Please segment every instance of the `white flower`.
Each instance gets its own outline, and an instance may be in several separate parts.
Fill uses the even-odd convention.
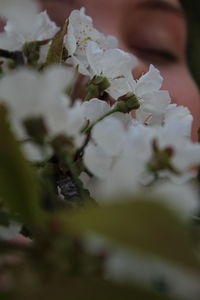
[[[139,121],[143,123],[147,120],[149,121],[152,117],[156,117],[160,120],[160,116],[164,117],[163,116],[171,100],[168,92],[160,89],[161,88],[163,79],[162,78],[159,71],[152,65],[150,65],[149,71],[145,74],[138,80],[134,80],[131,74],[126,78],[121,78],[118,80],[113,81],[112,85],[108,91],[113,98],[117,100],[121,96],[125,95],[126,93],[130,92],[134,93],[137,97],[140,104],[140,108],[136,112],[136,117]]]
[[[22,28],[14,23],[16,22],[12,22],[12,19],[8,21],[5,27],[4,28],[4,32],[0,34],[0,48],[5,49],[11,51],[22,50],[23,45],[27,42],[38,41],[46,40],[47,39],[51,39],[56,33],[59,29],[54,22],[52,22],[46,12],[42,12],[38,14],[35,14],[32,18],[32,23],[30,24],[26,24],[24,20],[24,24]]]
[[[121,194],[131,194],[140,189],[145,185],[151,183],[154,179],[153,173],[150,173],[147,168],[147,165],[155,154],[153,150],[153,141],[156,140],[160,151],[164,151],[169,148],[172,149],[172,155],[170,159],[171,163],[180,174],[177,175],[167,169],[163,171],[159,171],[158,174],[161,178],[165,177],[174,182],[184,183],[195,177],[197,171],[194,167],[200,165],[200,144],[194,144],[187,138],[183,128],[187,128],[184,124],[184,122],[188,123],[189,116],[177,119],[177,127],[180,131],[180,135],[178,129],[173,130],[174,119],[166,118],[166,123],[152,127],[144,125],[136,121],[131,121],[127,124],[113,114],[95,125],[91,135],[92,139],[89,143],[85,150],[84,161],[86,166],[94,176],[91,180],[87,181],[87,185],[94,195],[94,183],[98,189],[97,195],[118,196]],[[98,100],[93,100],[94,105],[98,105]],[[180,121],[182,126],[178,126]]]
[[[92,140],[85,149],[84,160],[87,168],[94,174],[97,179],[97,183],[99,194],[106,195],[117,195],[125,193],[133,192],[134,188],[136,188],[139,183],[139,178],[144,167],[146,156],[144,155],[144,159],[141,160],[134,154],[137,153],[137,148],[132,147],[132,140],[131,142],[128,128],[126,124],[114,115],[105,119],[97,124],[92,131]],[[144,140],[146,144],[146,139],[144,139]]]
[[[66,131],[66,126],[67,112],[69,107],[70,101],[68,97],[64,95],[64,89],[70,84],[73,77],[73,73],[71,69],[58,66],[55,66],[48,69],[43,73],[39,73],[35,71],[27,69],[22,69],[14,72],[2,78],[0,82],[0,100],[7,105],[10,110],[10,116],[13,127],[19,138],[25,138],[25,133],[21,122],[30,117],[42,116],[51,135]]]
[[[175,120],[173,117],[170,121],[170,117],[166,123],[163,127],[157,127],[155,137],[158,142],[159,147],[162,149],[169,147],[172,149],[173,153],[171,160],[173,166],[180,172],[180,176],[167,171],[163,172],[163,175],[169,177],[173,182],[183,183],[196,176],[197,172],[197,166],[200,165],[200,144],[191,142],[190,137],[188,137],[188,133],[190,126],[190,114],[186,114],[185,118]]]
[[[112,173],[112,169],[114,161],[119,156],[124,144],[125,140],[125,130],[122,123],[118,120],[113,117],[108,117],[102,121],[97,124],[92,131],[92,140],[88,145],[85,150],[84,160],[86,165],[90,171],[100,179],[107,179],[110,175]]]
[[[1,0],[0,3],[0,15],[3,19],[8,20],[11,22],[18,31],[23,33],[27,31],[31,32],[33,28],[31,27],[34,25],[35,17],[39,12],[40,8],[37,1],[31,0]]]
[[[116,86],[118,81],[122,78],[128,78],[131,74],[132,69],[136,67],[137,63],[137,58],[117,48],[113,49],[109,49],[105,50],[100,48],[97,43],[89,40],[86,51],[87,59],[89,64],[90,76],[92,79],[96,75],[102,76],[108,79],[111,86],[107,89],[108,93],[112,88],[112,84]]]
[[[65,46],[68,51],[69,55],[72,56],[72,61],[74,64],[79,66],[79,72],[85,75],[88,75],[88,62],[86,56],[86,49],[89,41],[93,41],[97,42],[100,48],[112,48],[116,47],[117,43],[115,38],[110,36],[106,37],[101,33],[94,28],[92,20],[90,17],[85,15],[85,9],[81,8],[80,10],[73,10],[70,15],[68,21],[69,22],[68,26],[68,30],[67,34],[65,38]]]
[[[130,82],[132,89],[132,91],[136,94],[139,99],[141,106],[139,110],[138,110],[140,113],[140,110],[146,113],[157,116],[162,115],[165,113],[166,109],[170,103],[171,102],[169,94],[167,91],[160,90],[160,89],[162,85],[163,78],[161,76],[159,71],[152,65],[150,65],[149,71],[145,74],[137,81],[136,82],[132,81]],[[136,112],[136,118],[137,116],[137,110]]]

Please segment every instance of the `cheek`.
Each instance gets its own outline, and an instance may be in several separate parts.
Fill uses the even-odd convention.
[[[186,106],[191,112],[194,118],[193,126],[192,131],[192,136],[193,140],[197,141],[197,132],[200,125],[200,96],[199,91],[193,80],[186,67],[185,66],[176,68],[174,67],[161,71],[162,76],[164,77],[163,88],[169,91],[172,101],[172,103],[177,103],[175,104]]]

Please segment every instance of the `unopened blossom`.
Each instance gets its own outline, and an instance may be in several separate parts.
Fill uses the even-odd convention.
[[[68,19],[68,30],[67,34],[65,38],[65,46],[71,59],[73,63],[79,67],[79,72],[85,75],[89,75],[88,68],[88,63],[86,55],[86,49],[89,41],[94,41],[98,44],[101,49],[105,49],[114,48],[117,46],[117,42],[115,38],[111,36],[105,36],[94,28],[92,19],[89,16],[85,15],[85,9],[81,8],[80,10],[73,10],[70,15]]]

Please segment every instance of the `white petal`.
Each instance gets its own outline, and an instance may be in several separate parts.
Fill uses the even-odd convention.
[[[104,101],[100,100],[96,98],[94,98],[89,101],[85,101],[82,105],[84,110],[84,114],[85,118],[91,122],[93,122],[97,120],[98,118],[102,116],[106,113],[111,109],[109,105]]]
[[[141,100],[141,104],[142,108],[145,112],[148,112],[157,115],[163,114],[166,110],[166,109],[170,102],[171,101],[169,95],[168,91],[162,91],[164,90],[154,92],[150,93],[144,94]]]
[[[0,33],[0,49],[4,49],[6,50],[13,51],[20,50],[21,48],[21,41],[20,41],[14,37],[10,38],[7,34],[8,33],[2,32],[4,33]]]
[[[26,143],[21,146],[21,150],[22,150],[27,160],[34,162],[38,162],[40,161],[47,160],[52,155],[52,151],[49,147],[45,147],[44,151],[41,151],[40,147],[39,147],[32,143]]]
[[[171,128],[175,127],[174,128],[180,127],[179,130],[179,134],[181,134],[183,136],[190,137],[191,135],[192,126],[193,118],[188,108],[181,106],[173,105],[169,105],[169,107],[166,112],[164,120],[165,122],[165,126],[170,126]]]
[[[15,25],[16,29],[22,32],[31,32],[33,26],[35,21],[35,17],[39,11],[39,7],[38,2],[31,0],[1,0],[0,5],[0,16],[11,22]]]
[[[97,144],[109,155],[115,156],[116,155],[122,150],[124,144],[125,134],[125,130],[122,123],[118,120],[112,117],[109,117],[100,122],[95,125],[92,131],[92,137]]]
[[[150,93],[156,91],[158,91],[161,87],[163,79],[160,74],[159,70],[158,70],[152,65],[150,65],[149,71],[140,78],[137,82],[136,93],[139,97],[143,97],[146,93]]]
[[[88,44],[86,51],[87,58],[90,66],[93,72],[93,75],[102,75],[108,78],[114,78],[122,76],[128,75],[130,74],[132,69],[136,66],[136,58],[133,56],[119,49],[109,49],[105,51],[102,50],[95,42],[91,41]]]
[[[89,143],[85,150],[84,157],[84,162],[87,168],[96,176],[101,179],[107,178],[109,176],[111,169],[112,159],[113,158],[109,156],[99,147],[97,147],[91,143]]]
[[[32,29],[32,40],[38,40],[38,41],[42,40],[49,39],[53,38],[56,33],[57,33],[59,29],[60,28],[56,26],[55,22],[51,21],[46,11],[45,11],[43,12],[42,12],[36,16],[35,25]]]
[[[193,144],[188,142],[188,143],[178,145],[177,148],[177,150],[172,160],[174,164],[179,170],[183,170],[187,169],[200,165],[200,144]]]
[[[72,24],[70,23],[68,24],[67,33],[64,40],[65,46],[68,52],[68,56],[69,54],[70,56],[74,54],[76,50],[77,47],[76,42],[76,38],[74,34],[74,30]]]
[[[82,106],[82,102],[78,101],[76,101],[73,107],[69,109],[68,108],[66,123],[66,131],[67,131],[69,135],[75,136],[78,135],[85,122],[84,115],[84,110]]]

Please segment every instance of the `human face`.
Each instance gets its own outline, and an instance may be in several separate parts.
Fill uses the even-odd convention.
[[[141,75],[147,69],[149,64],[151,63],[158,67],[164,79],[163,88],[168,90],[171,96],[173,103],[186,106],[190,109],[194,117],[193,134],[193,138],[197,140],[197,131],[200,124],[200,99],[199,92],[189,72],[185,57],[186,46],[187,42],[187,29],[184,15],[178,0],[99,0],[43,0],[42,2],[52,18],[60,25],[64,22],[70,11],[75,8],[79,8],[85,6],[87,14],[91,16],[97,29],[107,34],[113,34],[118,38],[120,47],[121,48],[138,56],[139,60],[139,64],[135,74],[137,76]]]

